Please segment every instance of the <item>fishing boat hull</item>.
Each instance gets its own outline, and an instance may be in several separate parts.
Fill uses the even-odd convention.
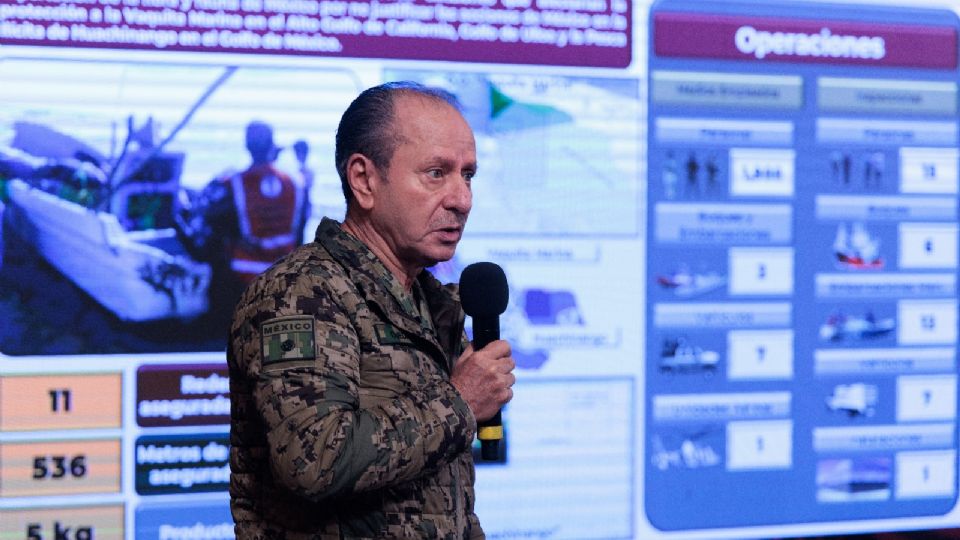
[[[209,307],[207,293],[211,277],[210,267],[189,257],[177,240],[174,229],[156,229],[130,232],[123,229],[115,215],[90,209],[35,188],[20,180],[12,180],[9,184],[9,201],[5,217],[15,233],[32,245],[44,259],[98,303],[124,321],[143,322],[167,319],[190,319],[206,313]]]

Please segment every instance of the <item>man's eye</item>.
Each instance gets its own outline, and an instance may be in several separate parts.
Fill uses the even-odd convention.
[[[428,171],[428,175],[432,178],[437,179],[439,179],[443,177],[443,171],[440,169],[432,169]]]
[[[464,179],[469,183],[472,181],[476,174],[476,172],[474,171],[467,171],[463,173],[463,175]]]

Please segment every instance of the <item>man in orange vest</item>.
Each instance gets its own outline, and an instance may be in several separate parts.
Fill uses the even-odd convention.
[[[302,185],[273,165],[280,149],[274,145],[272,127],[261,121],[253,121],[246,126],[245,143],[253,161],[245,171],[214,178],[192,201],[190,209],[178,223],[188,250],[194,257],[212,265],[213,277],[209,292],[211,325],[218,328],[228,323],[232,309],[246,285],[258,274],[267,268],[278,258],[292,251],[301,240],[307,193]]]

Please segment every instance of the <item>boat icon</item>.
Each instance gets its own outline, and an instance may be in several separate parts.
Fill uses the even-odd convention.
[[[840,341],[849,340],[854,341],[881,338],[891,333],[895,329],[896,325],[894,318],[886,318],[878,319],[872,312],[868,312],[862,317],[848,315],[839,310],[831,314],[820,328],[819,335],[822,340],[833,341]]]
[[[857,222],[852,224],[849,228],[843,223],[839,224],[837,230],[833,246],[834,253],[838,267],[845,269],[858,270],[875,270],[884,268],[884,262],[879,252],[880,240],[873,237],[862,223]]]
[[[706,293],[719,288],[726,284],[726,278],[722,275],[716,272],[698,273],[694,273],[684,266],[669,274],[658,275],[656,279],[657,283],[664,289],[673,291],[676,296],[681,297],[690,297]]]

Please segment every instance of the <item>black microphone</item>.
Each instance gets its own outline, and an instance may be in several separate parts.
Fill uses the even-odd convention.
[[[475,351],[481,349],[491,342],[500,339],[499,316],[507,307],[509,293],[505,274],[499,265],[489,262],[479,262],[467,266],[462,273],[459,284],[461,301],[464,312],[473,319],[473,338],[472,343]],[[485,460],[497,460],[499,452],[499,442],[503,437],[501,414],[499,410],[494,417],[478,424],[478,438],[481,442],[481,457]]]

